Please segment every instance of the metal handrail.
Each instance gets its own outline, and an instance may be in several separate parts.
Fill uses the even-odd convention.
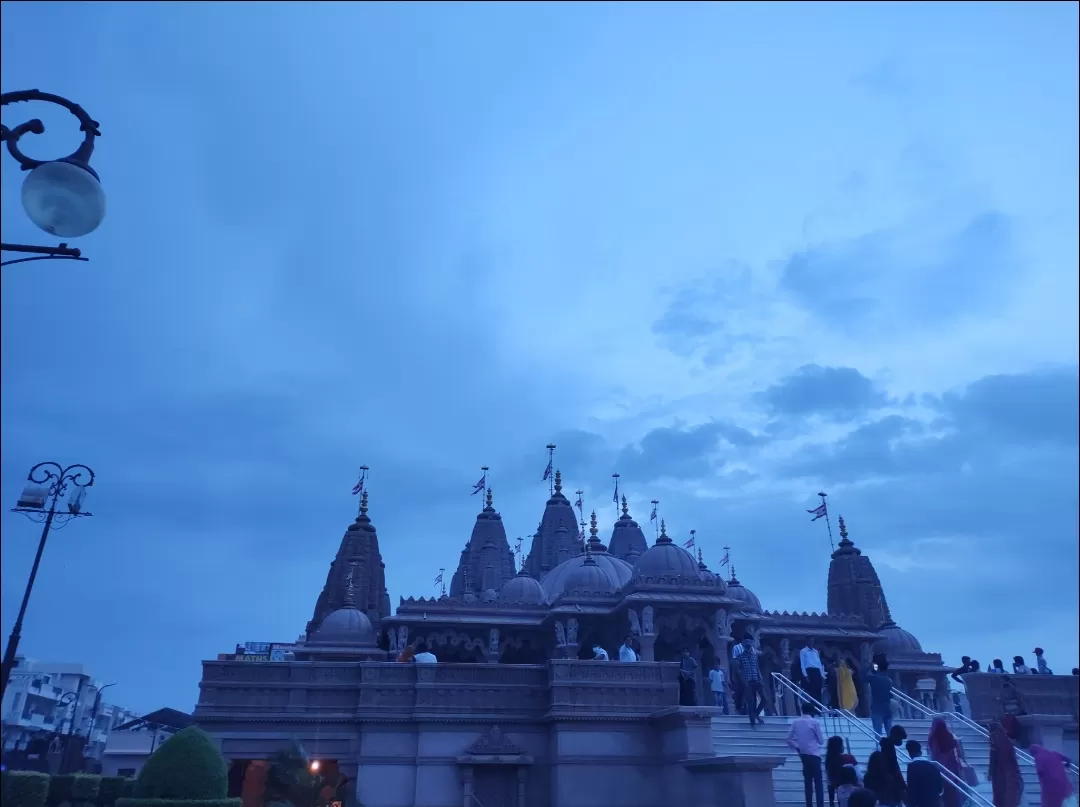
[[[989,739],[989,731],[979,724],[959,712],[938,712],[930,709],[907,694],[894,689],[892,694],[894,698],[920,711],[931,719],[939,717],[948,720],[956,721],[985,738]],[[1015,754],[1025,764],[1035,766],[1035,761],[1032,755],[1014,745]],[[1076,764],[1070,763],[1066,766],[1073,775],[1080,775],[1080,769]]]
[[[830,711],[834,714],[839,714],[846,718],[850,724],[878,743],[881,738],[861,720],[847,709],[830,709],[813,698],[781,673],[773,672],[773,677],[792,692],[795,696],[805,703],[809,703],[823,711]],[[927,760],[937,766],[943,778],[979,807],[994,807],[993,803],[940,763],[933,760]],[[901,748],[897,747],[897,756],[901,761],[910,762],[910,758]]]

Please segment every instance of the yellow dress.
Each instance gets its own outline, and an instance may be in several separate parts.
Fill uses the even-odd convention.
[[[840,664],[837,668],[838,685],[837,687],[841,708],[847,710],[853,710],[858,704],[858,697],[852,674],[849,667],[845,664]]]

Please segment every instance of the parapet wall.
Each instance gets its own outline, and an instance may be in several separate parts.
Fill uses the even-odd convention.
[[[1072,722],[1077,722],[1080,711],[1080,677],[1069,675],[1008,675],[984,673],[969,673],[962,676],[973,719],[981,723],[999,720],[1007,713],[1022,715],[1043,715],[1071,718]]]
[[[678,671],[675,663],[638,662],[632,663],[554,660],[545,665],[454,664],[414,664],[379,662],[265,662],[205,661],[195,717],[201,723],[245,721],[265,718],[354,722],[488,718],[516,722],[553,718],[620,719],[651,714],[678,704]]]

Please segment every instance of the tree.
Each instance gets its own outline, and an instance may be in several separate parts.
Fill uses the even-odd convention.
[[[312,771],[312,765],[301,748],[294,744],[291,748],[278,754],[272,759],[265,786],[265,801],[266,805],[281,804],[290,804],[294,807],[326,807],[335,801],[345,802],[348,780],[336,770],[328,773],[318,770]]]

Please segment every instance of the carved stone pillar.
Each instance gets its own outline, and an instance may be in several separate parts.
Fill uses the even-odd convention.
[[[463,807],[474,807],[474,769],[470,766],[466,766],[463,771]]]
[[[640,661],[655,661],[655,647],[656,635],[652,634],[642,635],[639,638],[641,647]]]
[[[526,779],[528,770],[524,767],[518,767],[517,772],[518,785],[517,788],[517,803],[518,807],[526,807],[527,802]]]
[[[488,642],[484,650],[484,658],[486,663],[498,663],[500,658],[500,632],[498,628],[491,628],[489,632],[489,637]]]

